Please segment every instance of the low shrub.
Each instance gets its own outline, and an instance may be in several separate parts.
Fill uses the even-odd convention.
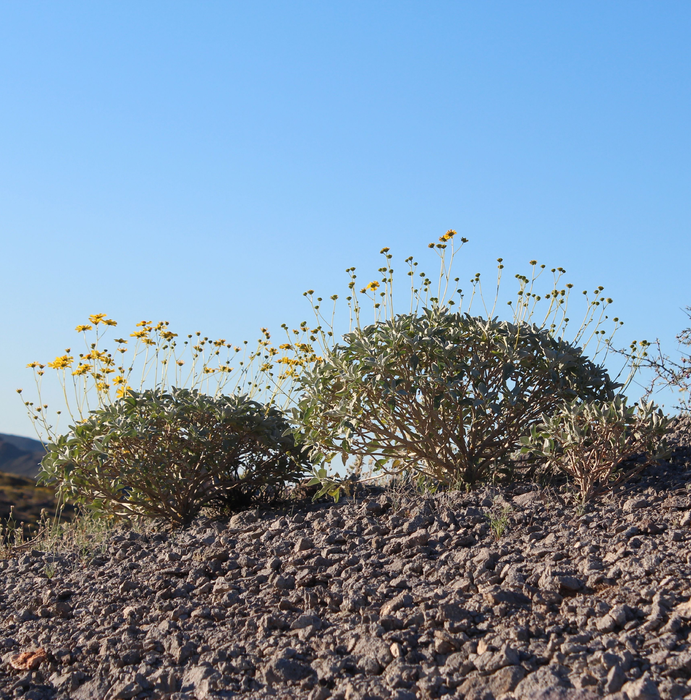
[[[578,348],[534,325],[516,324],[457,313],[435,306],[417,314],[400,315],[346,334],[343,342],[324,354],[323,360],[301,375],[302,398],[295,416],[302,429],[302,438],[329,462],[336,454],[346,459],[353,455],[373,457],[381,472],[399,474],[410,471],[445,485],[472,484],[492,474],[518,446],[519,438],[545,414],[550,414],[572,399],[607,401],[613,399],[617,386],[604,369],[587,359]]]
[[[642,401],[636,406],[627,407],[625,398],[617,397],[612,401],[601,403],[589,401],[583,402],[577,400],[563,406],[553,416],[545,417],[541,423],[533,427],[530,434],[521,438],[522,452],[532,454],[542,459],[548,468],[564,472],[576,485],[583,503],[626,481],[666,454],[665,435],[669,421],[653,404]]]
[[[99,513],[123,516],[163,517],[175,525],[189,523],[205,506],[226,507],[242,506],[257,500],[269,500],[281,494],[289,483],[299,481],[308,462],[288,432],[289,426],[281,412],[239,395],[210,397],[196,390],[173,388],[169,392],[161,389],[130,393],[96,411],[49,445],[39,478],[42,482],[55,483],[67,500],[83,504]]]

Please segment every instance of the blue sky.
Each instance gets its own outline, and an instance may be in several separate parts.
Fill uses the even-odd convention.
[[[659,338],[667,352],[676,352],[675,335],[689,324],[682,308],[690,304],[691,196],[691,4],[682,1],[446,2],[37,2],[0,2],[0,229],[3,263],[0,284],[0,432],[31,435],[33,430],[14,389],[33,389],[30,360],[49,360],[76,343],[74,327],[93,313],[106,312],[128,330],[139,319],[169,320],[174,330],[240,340],[257,338],[259,329],[311,318],[302,293],[310,287],[325,295],[346,291],[348,266],[357,265],[362,278],[375,278],[382,246],[390,246],[399,265],[410,254],[434,267],[425,245],[452,227],[471,241],[457,260],[456,273],[464,280],[479,271],[492,276],[496,257],[504,257],[508,292],[531,258],[568,269],[568,280],[581,290],[603,285],[614,301],[611,311],[625,321],[619,341]]]

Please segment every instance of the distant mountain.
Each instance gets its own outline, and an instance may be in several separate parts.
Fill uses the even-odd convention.
[[[13,445],[21,450],[28,452],[40,452],[44,451],[42,443],[36,439],[0,433],[0,439]]]
[[[4,434],[0,434],[0,472],[35,478],[38,474],[41,460],[45,454],[45,450],[40,441],[30,438]]]

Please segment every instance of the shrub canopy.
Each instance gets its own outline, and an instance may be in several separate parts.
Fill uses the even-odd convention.
[[[308,461],[289,433],[289,425],[280,411],[238,395],[211,397],[194,390],[174,388],[169,392],[158,389],[132,393],[99,410],[48,446],[48,452],[42,463],[41,481],[58,483],[60,491],[70,500],[90,506],[99,512],[121,515],[139,515],[165,517],[175,524],[189,523],[206,505],[224,506],[245,505],[253,500],[280,494],[288,482],[297,482],[303,475]]]
[[[301,377],[303,397],[293,415],[306,443],[314,447],[313,459],[371,455],[384,473],[410,472],[428,476],[444,484],[472,483],[486,476],[516,449],[520,438],[545,414],[549,415],[565,402],[577,399],[612,400],[618,387],[603,368],[586,358],[578,348],[532,324],[518,324],[453,312],[438,306],[357,329],[326,353],[322,361]]]

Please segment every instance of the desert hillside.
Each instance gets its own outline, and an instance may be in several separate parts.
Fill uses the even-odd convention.
[[[34,478],[37,476],[41,460],[45,452],[43,445],[37,440],[29,438],[5,434],[0,434],[0,472]]]

